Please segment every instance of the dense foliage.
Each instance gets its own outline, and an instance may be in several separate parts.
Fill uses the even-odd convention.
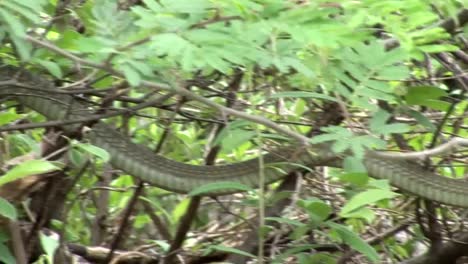
[[[468,62],[468,11],[465,0],[350,1],[224,0],[61,0],[0,1],[0,56],[2,63],[16,66],[47,77],[65,92],[95,105],[96,114],[120,113],[105,120],[137,142],[170,159],[193,164],[226,164],[257,157],[262,150],[277,145],[329,142],[333,142],[333,151],[346,155],[344,169],[308,168],[301,166],[283,182],[229,196],[201,198],[203,193],[214,188],[246,188],[228,182],[199,188],[188,195],[177,194],[145,184],[108,166],[108,152],[86,143],[86,136],[67,135],[65,148],[54,148],[60,126],[53,129],[41,115],[20,106],[10,98],[0,101],[1,160],[5,175],[0,178],[0,212],[4,219],[0,243],[0,261],[19,264],[23,260],[51,263],[55,255],[56,263],[71,263],[70,258],[80,255],[103,263],[115,257],[125,264],[139,258],[152,263],[205,263],[222,260],[239,263],[394,263],[405,260],[409,263],[452,263],[467,253],[468,234],[463,230],[466,217],[460,209],[417,199],[390,186],[387,181],[368,178],[361,162],[366,149],[401,151],[418,151],[436,147],[455,137],[468,138],[468,77],[466,73]],[[467,153],[455,151],[424,160],[425,167],[447,177],[462,178],[467,174]],[[171,95],[161,104],[136,111],[121,111],[163,95]],[[91,246],[100,246],[104,254],[98,255]],[[19,232],[26,241],[14,239]]]

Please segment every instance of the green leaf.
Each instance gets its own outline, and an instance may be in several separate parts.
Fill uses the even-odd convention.
[[[363,206],[369,205],[381,200],[385,199],[389,199],[399,195],[396,193],[391,191],[379,189],[371,189],[366,191],[365,191],[358,194],[353,197],[345,204],[341,210],[340,215],[345,215]]]
[[[281,217],[265,217],[265,220],[268,221],[272,221],[284,224],[288,224],[294,226],[302,226],[305,224],[299,221],[287,218]]]
[[[376,263],[379,261],[379,257],[375,249],[368,244],[355,233],[350,230],[345,226],[332,222],[327,222],[327,225],[334,230],[335,230],[342,240],[352,248],[357,251],[363,254],[368,258],[374,263]]]
[[[164,252],[169,253],[169,250],[171,246],[167,241],[163,240],[153,240],[154,243],[160,247],[163,251]]]
[[[201,195],[217,191],[253,191],[254,189],[246,185],[242,184],[238,182],[223,181],[221,182],[217,182],[206,184],[196,188],[189,193],[188,195],[192,196]]]
[[[128,65],[121,65],[120,68],[122,70],[125,77],[129,84],[134,87],[139,85],[141,81],[141,77],[138,71],[136,70],[132,67]]]
[[[55,253],[59,245],[59,240],[54,238],[53,235],[49,236],[46,235],[42,232],[40,232],[40,237],[41,245],[49,259],[52,260]]]
[[[2,244],[10,240],[10,234],[6,232],[8,231],[5,229],[0,229],[0,244]]]
[[[84,155],[84,153],[76,148],[72,148],[68,153],[68,156],[70,160],[74,166],[78,167],[84,164],[87,159],[87,156],[89,155]]]
[[[326,253],[316,253],[312,254],[306,253],[300,253],[295,255],[298,259],[298,264],[336,264],[337,262],[336,258],[331,255],[332,254]],[[286,263],[288,262],[284,262],[282,263]]]
[[[52,61],[40,60],[35,61],[37,62],[44,67],[55,77],[59,79],[63,78],[63,74],[59,65],[56,63]]]
[[[434,53],[447,52],[451,52],[460,50],[460,48],[454,45],[448,44],[432,44],[428,45],[420,45],[416,48],[425,53]]]
[[[225,144],[227,143],[226,147],[226,151],[233,148],[229,148],[229,140],[233,142],[238,141],[238,142],[243,140],[242,144],[243,143],[251,139],[251,131],[244,129],[244,127],[253,124],[249,121],[243,120],[238,120],[231,122],[223,128],[216,138],[213,143],[214,145]],[[253,135],[256,135],[255,131]]]
[[[350,172],[360,172],[358,173],[366,172],[366,169],[362,161],[364,161],[361,159],[353,156],[349,156],[345,158],[343,163],[345,171]]]
[[[224,152],[229,152],[243,144],[247,142],[256,136],[258,134],[254,131],[249,131],[241,129],[231,129],[233,130],[228,130],[227,133],[220,143]]]
[[[4,244],[0,244],[0,261],[2,261],[2,263],[9,264],[13,264],[17,263],[14,256],[12,254],[9,248]]]
[[[351,147],[352,146],[353,146],[352,142],[348,139],[349,140],[345,140],[344,138],[339,140],[338,140],[333,143],[332,146],[332,151],[335,153],[341,153],[345,151]]]
[[[411,128],[407,125],[402,123],[396,123],[386,124],[389,119],[391,115],[384,110],[380,109],[378,111],[373,114],[373,116],[370,121],[370,129],[373,133],[381,135],[389,135],[393,133],[397,134],[402,133],[408,132]]]
[[[360,208],[344,215],[342,215],[342,217],[349,218],[361,218],[365,220],[370,224],[375,219],[375,215],[374,211],[369,208],[363,207]]]
[[[146,7],[150,8],[152,11],[157,12],[161,12],[161,5],[159,3],[154,0],[143,0],[143,4],[144,3]]]
[[[49,161],[39,160],[28,160],[16,166],[12,169],[7,172],[7,173],[0,177],[0,186],[13,181],[32,175],[45,173],[61,169]]]
[[[377,112],[373,113],[372,117],[370,121],[370,129],[373,130],[383,126],[386,124],[391,115],[386,111],[382,109],[379,109]]]
[[[294,69],[300,73],[302,73],[305,77],[310,78],[314,78],[316,77],[314,72],[305,65],[299,60],[294,58],[289,57],[285,57],[284,59],[283,57],[283,62],[288,66]]]
[[[22,60],[25,61],[29,60],[31,56],[32,48],[33,48],[31,44],[28,42],[27,42],[22,38],[15,35],[10,35],[11,38]]]
[[[19,14],[24,18],[34,23],[39,21],[41,19],[40,18],[36,12],[29,6],[27,7],[19,5],[17,3],[5,1],[1,1],[1,5],[6,7],[15,12]]]
[[[436,110],[443,111],[447,111],[451,104],[448,102],[437,100],[429,99],[424,102],[420,104],[420,105],[429,107]]]
[[[368,183],[370,187],[375,187],[375,188],[387,191],[390,191],[391,189],[391,185],[390,187],[389,180],[387,179],[374,179]]]
[[[391,123],[393,124],[388,124],[384,126],[378,128],[374,130],[371,131],[374,132],[374,133],[383,135],[398,134],[405,133],[411,130],[411,128],[409,125],[402,123]]]
[[[69,41],[71,42],[65,41],[64,41],[66,45],[69,45],[76,49],[77,51],[94,53],[99,52],[105,48],[106,47],[102,41],[99,41],[97,38],[85,37],[78,35],[71,34],[67,37],[74,37]]]
[[[43,6],[47,5],[49,1],[45,0],[16,0],[14,4],[21,5],[26,8],[28,8],[37,12],[41,12],[43,10]]]
[[[363,160],[353,156],[348,156],[344,159],[343,164],[343,168],[347,172],[340,176],[340,180],[342,181],[351,183],[358,186],[363,186],[367,184],[369,180],[369,176],[367,174],[366,169],[362,162],[362,161]]]
[[[306,210],[306,211],[313,222],[317,224],[322,222],[328,218],[332,211],[331,207],[321,200],[317,198],[309,198],[311,199],[303,200],[299,200],[297,203],[298,206]]]
[[[127,60],[126,63],[130,64],[133,68],[137,70],[145,76],[152,76],[153,74],[152,68],[146,63],[140,62],[142,61],[131,60]]]
[[[96,146],[86,143],[82,143],[78,142],[73,145],[81,149],[94,156],[101,158],[104,162],[108,162],[110,159],[110,155],[106,150]]]
[[[434,99],[438,99],[447,95],[446,91],[438,87],[434,86],[416,86],[408,89],[407,93],[405,97],[406,100],[408,104],[413,105],[419,105],[423,104],[428,101],[426,100]]]
[[[182,216],[185,214],[190,203],[190,199],[189,198],[185,198],[176,205],[172,212],[172,217],[170,218],[174,223],[178,223]]]
[[[315,98],[333,101],[337,101],[336,99],[330,96],[318,93],[313,92],[299,91],[288,91],[286,92],[279,92],[270,96],[270,98],[285,98],[289,97],[294,98]]]
[[[437,129],[436,128],[434,124],[433,125],[430,119],[425,116],[421,113],[417,111],[413,110],[410,109],[408,112],[409,115],[417,120],[419,124],[423,125],[423,126],[429,130],[429,132],[433,132]]]
[[[246,252],[235,248],[223,246],[224,245],[213,245],[208,247],[209,250],[213,250],[227,252],[229,253],[241,255],[249,257],[256,258],[256,256],[251,254],[251,253]]]
[[[310,143],[314,144],[319,143],[321,143],[329,141],[342,140],[346,140],[353,136],[352,132],[345,128],[337,126],[328,126],[330,127],[325,127],[321,129],[323,131],[327,133],[319,135],[318,135],[311,138]]]
[[[19,119],[22,116],[12,112],[3,112],[1,113],[0,114],[0,126],[3,125],[10,123],[11,121]]]
[[[407,78],[409,76],[410,72],[408,68],[407,67],[397,66],[393,66],[391,67],[387,67],[380,70],[379,69],[378,76],[380,79],[391,80],[403,80]]]
[[[23,25],[20,20],[11,13],[6,11],[5,10],[0,8],[0,15],[9,27],[9,28],[13,34],[17,37],[24,37],[26,33],[25,27]]]
[[[4,199],[5,198],[0,197],[0,215],[1,215],[12,220],[16,220],[17,218],[17,213],[15,208],[11,203]]]
[[[339,177],[340,181],[341,181],[353,184],[357,186],[364,186],[368,183],[369,179],[369,175],[368,177],[367,173],[361,173],[353,172],[355,173],[349,172],[351,173],[345,173],[343,174]]]

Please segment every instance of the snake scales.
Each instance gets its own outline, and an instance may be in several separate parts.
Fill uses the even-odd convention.
[[[129,138],[124,136],[108,125],[102,122],[97,122],[92,128],[89,134],[89,138],[92,143],[108,151],[111,156],[111,164],[117,168],[161,188],[181,193],[187,193],[199,186],[210,183],[224,181],[238,182],[253,187],[258,186],[258,177],[259,167],[258,160],[254,159],[229,165],[211,166],[197,166],[174,161],[155,154],[149,149],[141,145],[132,143]],[[389,180],[391,184],[403,190],[431,200],[446,204],[464,207],[468,207],[468,183],[440,176],[411,163],[380,158],[374,155],[370,151],[365,156],[364,163],[370,176]],[[76,119],[85,117],[92,113],[88,107],[67,94],[54,92],[54,85],[46,79],[31,73],[23,72],[20,77],[16,76],[18,69],[10,67],[2,66],[0,70],[0,81],[10,80],[15,76],[19,82],[26,85],[8,84],[0,85],[0,96],[9,96],[20,103],[44,115],[50,120]],[[275,163],[275,166],[266,166],[265,171],[266,182],[271,183],[285,176],[285,171],[297,168],[297,164],[309,166],[340,166],[340,158],[329,149],[329,145],[312,145],[307,151],[295,149],[282,149],[275,154],[269,153],[264,156],[265,165]],[[235,190],[219,190],[209,195],[217,195],[225,193],[231,193]],[[63,128],[70,130],[77,127],[72,125],[68,125]],[[287,161],[281,157],[288,157]]]

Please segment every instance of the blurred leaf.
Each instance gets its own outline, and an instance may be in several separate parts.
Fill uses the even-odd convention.
[[[0,16],[5,23],[9,26],[9,28],[13,34],[17,37],[24,37],[26,33],[26,29],[25,28],[18,18],[13,15],[12,13],[8,12],[3,9],[0,8]]]
[[[170,0],[162,0],[160,1],[159,1],[164,8],[165,11],[175,12],[182,13],[192,13],[190,14],[207,12],[207,9],[211,7],[211,5],[210,1],[206,0],[180,0],[176,1]]]
[[[139,73],[139,72],[132,67],[128,65],[122,65],[118,67],[123,71],[123,72],[127,81],[128,81],[130,85],[134,87],[139,85],[141,81],[141,77]]]
[[[338,234],[342,240],[352,248],[357,251],[365,255],[370,260],[374,263],[377,263],[379,260],[379,256],[375,249],[363,240],[355,233],[350,230],[345,226],[332,222],[327,222],[327,225],[334,229]]]
[[[228,247],[221,245],[211,245],[213,246],[209,246],[208,249],[219,251],[227,252],[229,253],[241,255],[249,257],[255,258],[256,256],[249,253],[232,247]]]
[[[32,175],[41,174],[61,169],[55,165],[51,162],[42,160],[29,160],[24,162],[23,162],[7,172],[7,173],[0,177],[0,186],[13,181]]]
[[[48,259],[52,262],[55,252],[57,249],[59,245],[59,240],[54,238],[53,236],[55,236],[53,234],[49,236],[46,235],[42,232],[40,232],[40,237],[41,245],[45,252],[48,257]]]
[[[328,100],[333,101],[338,101],[336,99],[330,96],[318,93],[313,92],[299,91],[287,91],[285,92],[279,92],[274,94],[269,97],[272,98],[289,98],[287,97],[296,98],[315,98]]]
[[[433,125],[430,119],[425,116],[421,113],[417,111],[413,110],[410,109],[408,112],[409,115],[417,120],[419,124],[423,125],[429,132],[433,132],[437,129],[436,128],[434,124]]]
[[[363,206],[369,205],[374,203],[383,199],[389,199],[399,195],[395,192],[379,189],[371,189],[366,191],[365,191],[358,194],[353,197],[345,204],[341,210],[340,215],[345,215]]]
[[[175,207],[172,212],[172,216],[171,218],[172,222],[177,223],[178,223],[182,216],[185,214],[190,203],[190,199],[188,198],[184,198],[186,199],[181,200]]]
[[[433,44],[429,45],[419,45],[418,48],[421,51],[425,53],[434,53],[447,52],[451,52],[460,50],[460,48],[454,45],[448,44]]]
[[[222,181],[224,182],[215,182],[203,185],[196,188],[192,190],[189,194],[191,196],[202,195],[208,193],[219,191],[227,191],[231,192],[240,191],[253,191],[254,189],[246,185],[236,182]]]
[[[1,261],[6,264],[15,264],[17,263],[14,256],[12,254],[10,250],[4,243],[0,244],[0,261]]]
[[[268,221],[272,221],[284,224],[286,224],[294,226],[303,226],[304,224],[302,222],[295,220],[282,217],[266,217],[265,220]]]
[[[4,125],[10,123],[11,121],[19,119],[21,116],[21,115],[11,112],[0,112],[0,125]]]
[[[396,123],[386,124],[389,119],[391,115],[384,110],[380,109],[378,110],[380,111],[375,112],[372,117],[370,121],[370,128],[373,133],[381,135],[389,135],[393,133],[398,134],[404,133],[410,131],[410,126],[406,124],[400,123]]]
[[[15,35],[10,35],[11,39],[13,42],[19,54],[22,61],[27,61],[30,59],[32,50],[33,49],[32,45],[28,42],[27,42],[22,38]]]
[[[432,86],[416,86],[408,89],[407,93],[405,97],[406,100],[408,104],[413,105],[419,105],[425,103],[427,100],[432,99],[438,99],[444,96],[447,96],[447,93],[442,89],[438,87]]]
[[[376,216],[376,215],[373,210],[369,209],[371,208],[362,207],[361,208],[345,214],[342,214],[341,217],[348,218],[361,218],[365,220],[369,224],[371,224],[374,220]]]
[[[52,61],[40,60],[35,61],[38,63],[48,70],[52,75],[58,79],[61,79],[63,76],[60,66],[56,63]]]
[[[110,155],[106,150],[96,146],[87,143],[83,143],[77,142],[78,143],[74,143],[74,146],[79,148],[94,156],[98,157],[104,161],[104,162],[108,162],[110,159]]]
[[[40,11],[41,9],[40,5],[36,7],[38,8],[36,9],[34,8],[30,5],[21,5],[21,1],[13,2],[5,1],[0,2],[0,6],[4,6],[14,12],[15,12],[20,15],[24,18],[29,20],[34,23],[39,22],[40,18],[37,12],[34,11]]]
[[[232,129],[234,130],[229,130],[228,135],[224,137],[221,143],[222,148],[224,152],[229,152],[243,144],[256,137],[257,133],[254,131],[248,131],[240,129]]]
[[[353,184],[357,186],[364,186],[368,183],[369,179],[369,175],[368,177],[367,173],[363,173],[353,172],[355,173],[349,172],[351,173],[344,173],[344,174],[340,176],[340,180],[344,182],[347,182]]]
[[[357,173],[355,172],[362,173],[366,173],[367,171],[363,163],[363,160],[353,156],[349,156],[344,159],[343,166],[344,170],[348,172],[352,172]]]
[[[315,198],[309,198],[311,199],[303,200],[299,200],[297,203],[298,206],[306,210],[306,211],[311,219],[315,224],[319,224],[320,223],[328,218],[332,211],[332,210],[329,205],[326,204],[326,203],[319,199]]]
[[[16,220],[17,218],[17,213],[15,208],[11,203],[4,199],[5,198],[0,197],[0,215],[7,218],[11,220]]]

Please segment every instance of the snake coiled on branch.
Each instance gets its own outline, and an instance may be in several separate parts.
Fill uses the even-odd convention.
[[[156,154],[148,148],[134,143],[127,137],[118,132],[112,127],[101,121],[97,121],[91,128],[88,137],[91,143],[106,150],[111,156],[110,162],[114,167],[160,188],[180,193],[187,193],[200,186],[211,183],[228,181],[240,183],[254,188],[258,186],[259,163],[257,159],[249,160],[233,164],[214,166],[201,166],[191,165],[171,160]],[[468,182],[444,177],[424,169],[416,164],[400,160],[392,160],[380,157],[371,151],[367,151],[363,162],[370,176],[382,179],[388,179],[393,186],[427,199],[445,204],[463,207],[468,207]],[[70,95],[58,92],[51,81],[46,78],[30,72],[24,71],[18,76],[19,69],[3,65],[0,69],[0,79],[4,83],[0,87],[0,96],[6,96],[40,113],[50,120],[70,120],[84,118],[93,113],[89,106],[78,101]],[[297,164],[310,167],[319,166],[341,166],[342,158],[332,151],[329,144],[309,145],[307,149],[295,148],[287,148],[264,155],[266,183],[270,183],[278,180],[285,176],[286,172],[297,168]],[[235,192],[235,190],[225,189],[212,192],[204,195],[217,195]],[[77,125],[64,125],[62,129],[67,130],[77,129]],[[15,78],[16,82],[5,82]]]

